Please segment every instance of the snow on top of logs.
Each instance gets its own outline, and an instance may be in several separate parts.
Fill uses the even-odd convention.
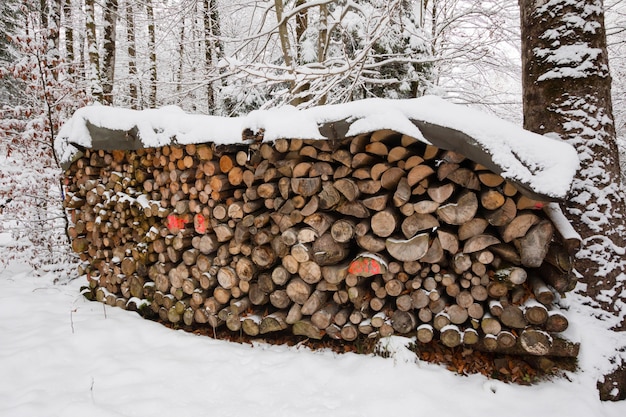
[[[428,144],[460,153],[514,183],[529,195],[547,200],[561,200],[566,198],[579,163],[575,149],[563,141],[532,133],[512,123],[463,105],[454,104],[434,95],[407,100],[369,99],[342,104],[328,105],[299,110],[289,106],[267,110],[256,110],[245,116],[230,118],[186,113],[178,107],[172,106],[146,110],[134,110],[94,105],[79,109],[62,127],[55,142],[55,150],[63,167],[69,166],[83,148],[114,150],[126,150],[167,145],[211,142],[217,145],[242,143],[242,138],[269,141],[283,138],[306,139],[338,139],[385,129],[390,129]]]

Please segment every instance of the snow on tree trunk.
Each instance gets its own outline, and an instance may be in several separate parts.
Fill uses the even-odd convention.
[[[118,4],[117,0],[107,0],[104,5],[104,30],[103,43],[102,72],[101,76],[103,91],[103,100],[105,104],[113,104],[113,90],[115,74],[116,33],[117,18],[118,12]]]
[[[148,105],[151,107],[156,107],[157,103],[157,71],[156,48],[156,43],[155,26],[153,4],[153,0],[148,0],[145,4],[148,24],[148,38],[149,60],[150,86],[149,90]]]
[[[96,31],[95,8],[95,4],[94,0],[85,0],[86,26],[88,56],[89,60],[88,65],[89,65],[88,69],[89,87],[93,98],[98,101],[101,101],[103,93],[102,84],[100,78],[100,58],[97,44]]]
[[[620,171],[611,98],[611,78],[609,72],[604,21],[603,0],[520,0],[522,43],[524,128],[538,133],[558,136],[576,147],[582,164],[572,188],[572,194],[567,206],[568,216],[584,239],[574,266],[581,275],[580,281],[586,285],[582,290],[602,308],[617,316],[620,322],[619,329],[626,330],[624,316],[626,306],[621,296],[626,281],[625,266],[626,207],[620,180]],[[617,394],[603,391],[600,383],[602,399],[616,399],[626,397],[625,386],[620,387]],[[609,383],[612,377],[607,377],[605,382]]]
[[[211,74],[217,62],[223,55],[223,46],[219,40],[219,36],[221,35],[219,15],[216,0],[203,0],[203,17],[205,37],[205,68],[207,78],[211,78]],[[218,90],[215,82],[207,82],[207,108],[209,112],[214,113],[218,105]]]
[[[136,43],[135,34],[134,11],[132,2],[128,2],[126,5],[126,33],[128,62],[128,71],[129,79],[128,90],[130,106],[133,110],[138,108],[138,86],[136,56]]]

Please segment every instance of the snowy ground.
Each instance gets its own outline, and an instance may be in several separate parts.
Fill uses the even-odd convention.
[[[438,366],[415,362],[414,356],[401,347],[391,359],[353,354],[338,355],[330,352],[261,344],[253,346],[221,341],[171,330],[126,311],[87,301],[78,295],[81,282],[53,286],[51,277],[36,277],[24,267],[13,265],[0,273],[0,416],[46,416],[81,417],[173,415],[180,416],[381,416],[538,416],[626,416],[626,403],[600,403],[594,387],[602,356],[615,352],[615,346],[625,342],[615,338],[585,312],[570,312],[570,320],[577,323],[572,332],[582,335],[581,371],[565,378],[529,387],[510,385],[477,376],[464,377],[453,374]],[[388,342],[400,346],[401,337]]]

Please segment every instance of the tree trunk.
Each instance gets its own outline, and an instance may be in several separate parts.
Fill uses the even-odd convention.
[[[155,28],[153,6],[153,0],[148,0],[146,3],[146,10],[148,22],[148,33],[149,37],[148,41],[149,57],[150,86],[149,91],[148,105],[153,108],[156,107],[157,101],[157,74],[156,51],[156,45]]]
[[[206,76],[210,79],[210,75],[214,68],[217,61],[221,57],[223,50],[223,46],[218,39],[221,33],[219,20],[219,16],[217,7],[216,0],[204,0],[204,13],[203,17],[205,36],[205,64]],[[217,106],[217,92],[215,88],[215,82],[208,82],[207,89],[207,98],[208,112],[214,114]]]
[[[608,67],[603,0],[537,2],[529,0],[520,0],[523,78],[524,128],[537,133],[556,136],[572,144],[578,151],[581,167],[573,184],[571,197],[566,208],[570,220],[583,239],[582,250],[578,252],[574,265],[586,287],[585,293],[607,311],[613,313],[621,301],[618,294],[623,293],[623,272],[626,262],[623,255],[626,215],[626,208],[620,184],[620,171],[611,98],[611,79]],[[611,396],[607,390],[601,390],[601,399],[616,399],[626,397],[626,384],[622,378],[618,394]],[[622,322],[619,328],[625,331],[626,323]],[[616,294],[611,297],[602,294]]]
[[[65,38],[66,60],[69,65],[69,71],[72,76],[74,72],[74,68],[73,66],[75,57],[74,50],[74,36],[73,32],[72,9],[71,0],[63,0],[63,6],[64,28]]]
[[[107,0],[104,5],[104,12],[103,16],[104,22],[103,51],[102,72],[101,76],[103,92],[103,103],[109,105],[113,103],[113,97],[112,93],[113,89],[115,74],[116,31],[118,10],[118,4],[117,0]]]
[[[97,46],[96,35],[95,8],[95,4],[94,0],[85,0],[86,28],[87,47],[88,51],[89,63],[88,74],[91,94],[96,101],[102,101],[103,97],[103,92],[100,77],[100,59]]]
[[[139,108],[138,97],[137,75],[136,56],[136,50],[135,31],[133,1],[128,1],[126,5],[126,25],[127,39],[128,47],[127,45],[128,60],[129,92],[130,108],[135,109]]]

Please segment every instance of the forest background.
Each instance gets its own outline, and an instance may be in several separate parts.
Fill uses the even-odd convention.
[[[96,103],[139,109],[176,105],[191,113],[237,116],[258,109],[289,105],[301,108],[373,97],[406,98],[434,94],[490,112],[521,125],[523,119],[521,40],[520,7],[515,0],[491,1],[455,0],[190,0],[172,1],[150,0],[42,0],[31,2],[4,0],[0,6],[0,124],[0,234],[12,235],[0,265],[16,261],[26,262],[40,272],[54,271],[62,281],[73,278],[75,257],[70,253],[64,231],[66,220],[62,207],[61,173],[51,148],[61,124],[81,106]],[[603,8],[612,85],[613,112],[621,154],[626,152],[626,4],[618,0],[569,2]],[[622,258],[624,249],[618,243],[612,251]],[[624,273],[619,273],[618,282],[623,284]],[[606,264],[616,270],[621,263]],[[619,301],[619,292],[611,296]]]

